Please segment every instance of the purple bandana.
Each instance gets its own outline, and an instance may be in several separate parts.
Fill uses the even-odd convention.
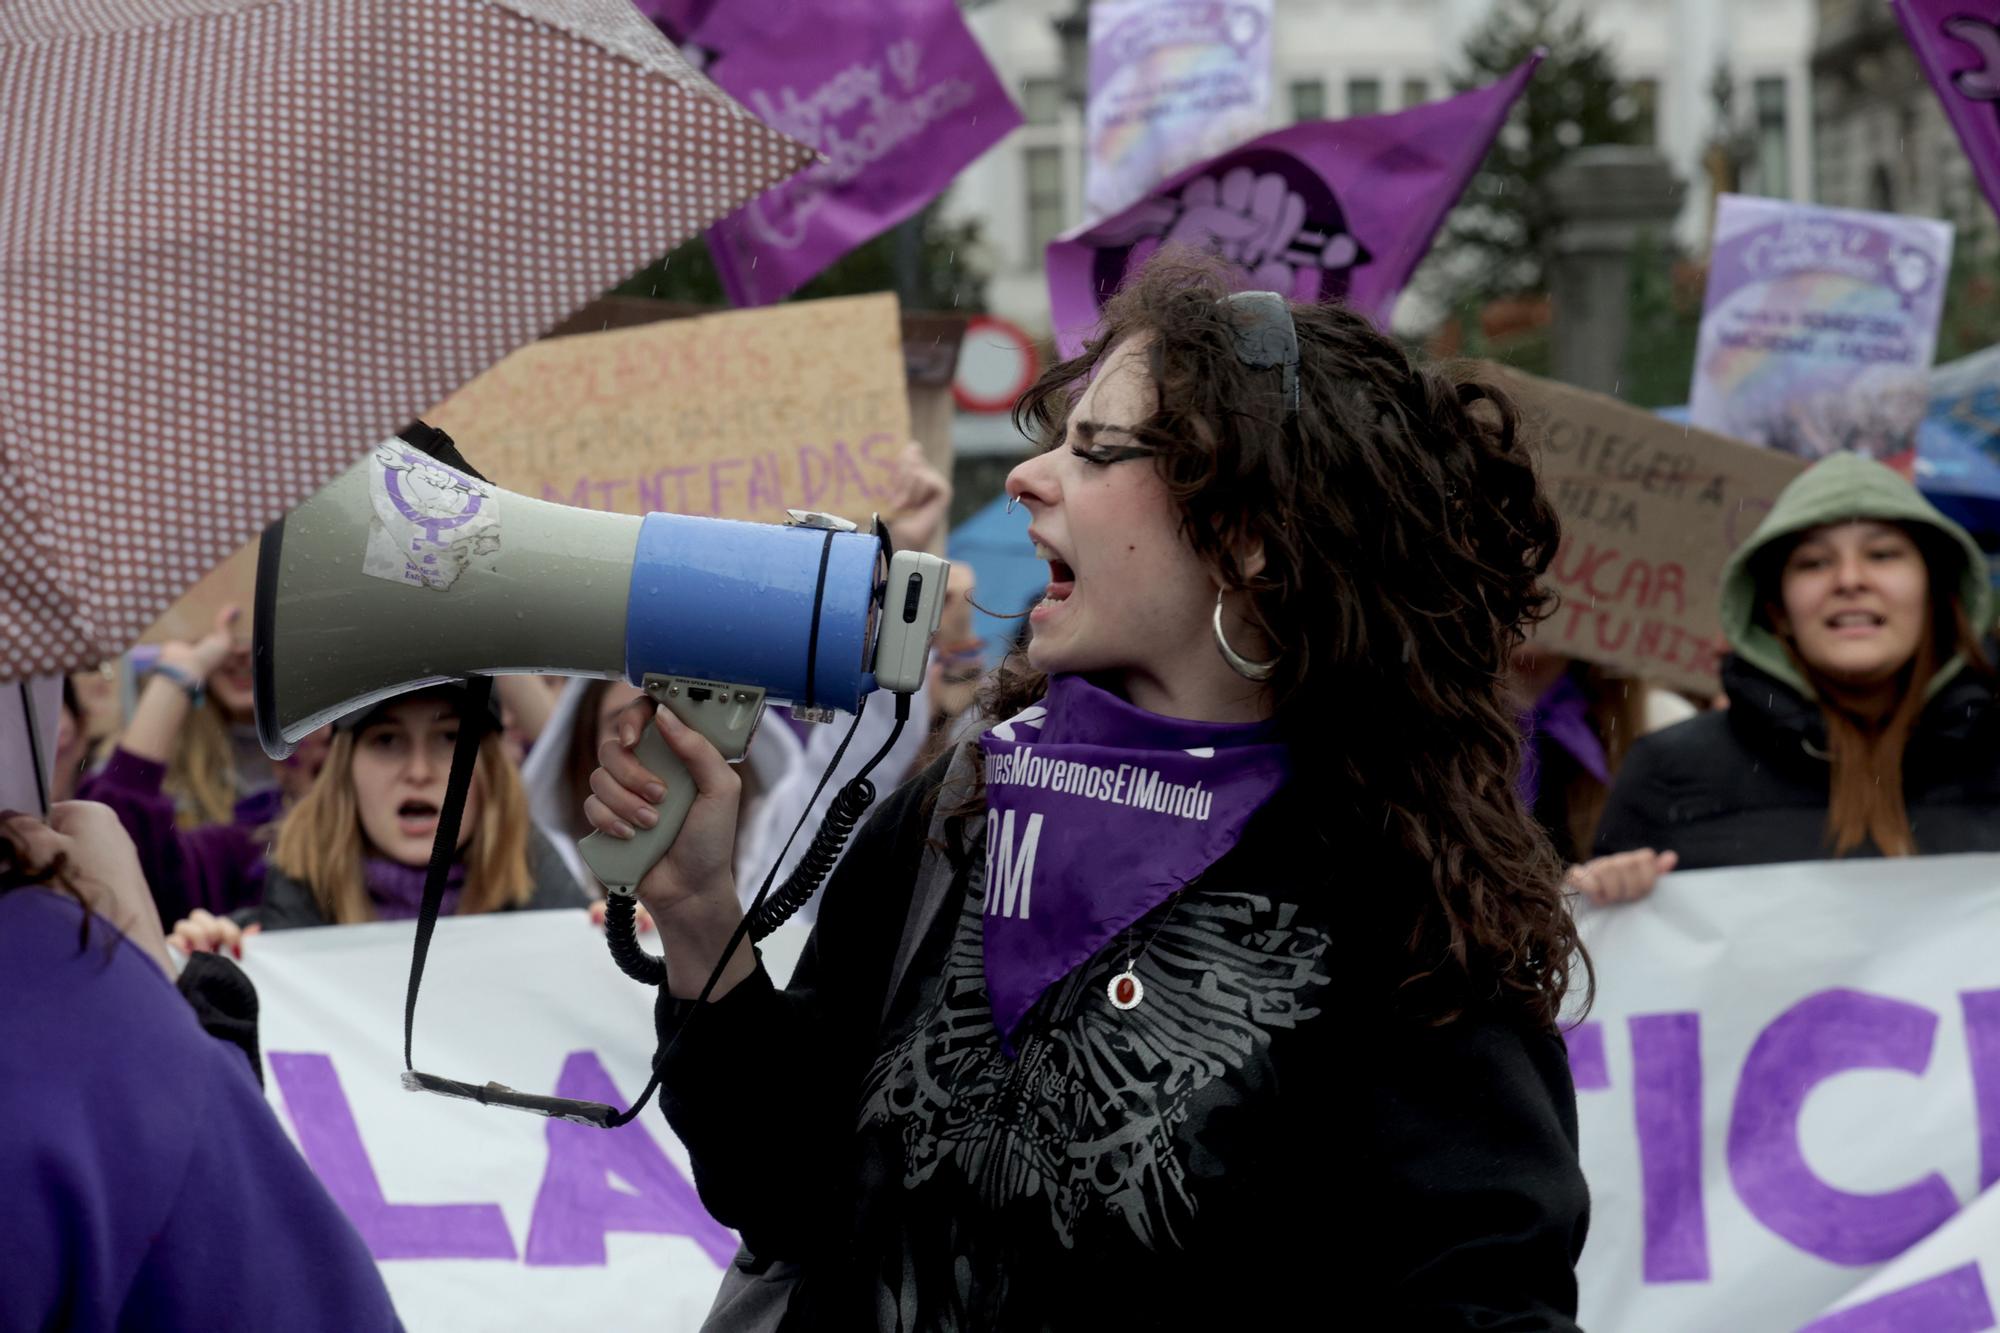
[[[1537,736],[1546,735],[1571,756],[1588,773],[1607,788],[1611,781],[1607,754],[1589,719],[1589,700],[1573,678],[1564,673],[1545,692],[1532,711],[1523,718],[1524,752],[1519,785],[1522,797],[1531,807],[1539,794],[1539,767],[1533,742]]]
[[[427,872],[427,866],[410,867],[383,857],[369,856],[364,861],[364,880],[369,897],[375,907],[377,919],[384,921],[415,919],[419,915]],[[449,868],[439,916],[455,915],[466,875],[466,867],[460,862]]]
[[[1056,676],[1043,701],[982,735],[988,812],[984,932],[985,975],[994,1022],[1010,1055],[1014,1030],[1042,992],[1203,872],[1235,845],[1250,818],[1287,780],[1287,753],[1269,724],[1241,725],[1192,722],[1150,714],[1076,676]]]

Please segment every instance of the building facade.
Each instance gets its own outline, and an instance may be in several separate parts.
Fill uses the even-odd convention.
[[[1979,188],[1967,156],[1888,6],[1868,0],[1817,0],[1817,39],[1812,58],[1815,198],[1826,204],[1932,217],[1955,223],[1955,245],[1964,255],[2000,259],[2000,222]]]
[[[1701,160],[1717,128],[1712,88],[1718,68],[1728,68],[1739,131],[1750,150],[1741,188],[1790,198],[1810,198],[1814,173],[1813,108],[1808,81],[1813,52],[1814,0],[1572,0],[1611,47],[1652,138],[1690,188],[1677,228],[1684,243],[1699,246],[1705,236],[1712,202]],[[1040,334],[1050,327],[1042,258],[1046,241],[1081,219],[1082,111],[1067,92],[1056,19],[1076,13],[1083,0],[1001,0],[971,8],[967,18],[1022,107],[1027,122],[960,177],[946,201],[947,212],[981,222],[991,278],[987,298],[994,311]],[[1275,0],[1271,125],[1390,111],[1447,95],[1467,37],[1501,0]],[[1398,310],[1398,323],[1421,322],[1422,311]]]

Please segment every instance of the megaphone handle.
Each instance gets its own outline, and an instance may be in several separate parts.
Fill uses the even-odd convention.
[[[582,840],[578,849],[588,867],[607,888],[630,890],[648,870],[666,855],[679,833],[696,794],[693,780],[684,763],[676,756],[656,727],[648,726],[635,749],[636,759],[665,785],[666,796],[655,808],[660,818],[652,828],[637,828],[632,839],[618,839],[596,831]]]
[[[635,749],[635,757],[667,788],[665,797],[656,807],[659,817],[654,827],[637,829],[634,838],[621,840],[594,832],[579,842],[579,852],[596,877],[613,891],[628,891],[668,852],[679,833],[696,796],[693,778],[655,726],[647,726]],[[734,762],[744,755],[763,710],[764,689],[683,678],[648,677],[648,686],[683,722],[709,739],[726,759]]]

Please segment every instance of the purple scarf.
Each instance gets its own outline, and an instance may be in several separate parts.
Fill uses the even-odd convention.
[[[1532,807],[1539,794],[1539,764],[1534,741],[1542,735],[1555,742],[1587,772],[1608,788],[1611,780],[1606,752],[1589,719],[1589,700],[1572,677],[1564,673],[1544,693],[1523,720],[1524,750],[1519,787],[1524,800]]]
[[[983,948],[989,1002],[1005,1048],[1012,1054],[1012,1034],[1041,993],[1202,873],[1234,846],[1249,819],[1287,780],[1287,754],[1270,724],[1240,725],[1193,722],[1150,714],[1076,676],[1056,676],[1043,701],[982,735],[988,812]]]
[[[382,857],[370,856],[364,862],[364,880],[369,897],[375,908],[377,920],[413,920],[419,915],[427,872],[426,866],[410,867]],[[452,866],[448,873],[439,916],[455,915],[466,877],[466,867],[460,863]]]

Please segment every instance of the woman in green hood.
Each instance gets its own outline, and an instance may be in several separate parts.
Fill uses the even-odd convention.
[[[1571,872],[1574,885],[1600,903],[1643,897],[1666,871],[1842,857],[2000,851],[2000,716],[1993,673],[1980,639],[1993,622],[1985,559],[1975,542],[1896,473],[1855,453],[1823,459],[1793,481],[1724,571],[1721,613],[1731,652],[1721,671],[1730,706],[1638,741],[1618,774],[1599,827],[1595,859]]]

